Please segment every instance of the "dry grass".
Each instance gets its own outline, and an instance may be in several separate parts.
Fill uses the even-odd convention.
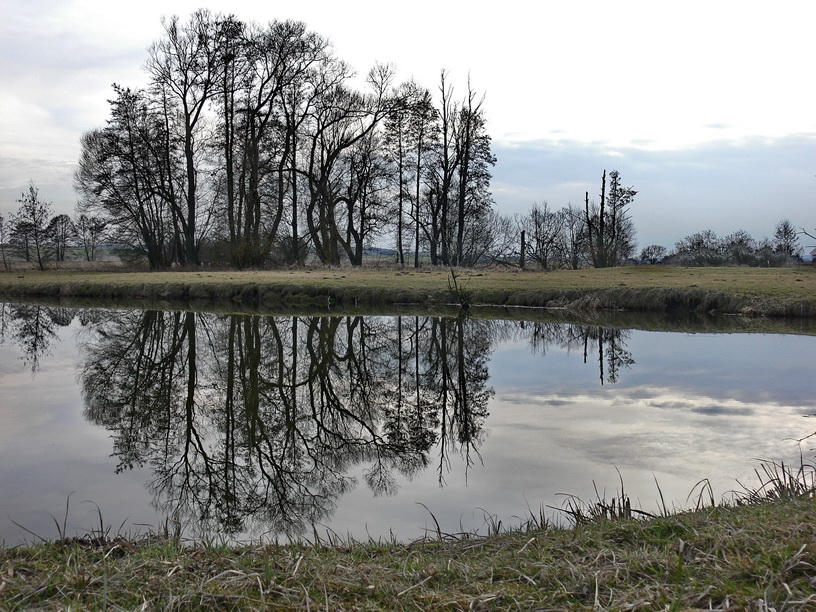
[[[41,272],[30,271],[0,274],[0,296],[43,296],[228,301],[272,305],[320,304],[325,305],[386,305],[411,303],[434,304],[457,302],[464,293],[473,304],[559,307],[580,310],[623,309],[633,311],[672,312],[713,312],[737,314],[810,317],[816,316],[816,267],[780,268],[688,268],[656,266],[634,266],[621,268],[545,272],[496,270],[463,270],[457,274],[457,291],[451,291],[451,273],[448,269],[426,268],[422,270],[378,268],[352,269],[289,269],[269,271],[223,271],[208,269],[170,272],[61,270]]]
[[[182,610],[221,609],[390,610],[395,609],[708,610],[816,610],[816,467],[803,461],[799,468],[765,463],[756,488],[746,488],[730,505],[703,507],[704,495],[699,496],[697,511],[636,520],[630,512],[609,512],[609,508],[629,508],[624,496],[583,505],[582,518],[574,529],[555,527],[536,515],[511,531],[494,524],[494,533],[486,537],[438,534],[409,544],[343,542],[330,534],[324,541],[316,533],[312,542],[231,547],[212,542],[186,545],[176,537],[111,538],[106,531],[24,547],[0,549],[0,607],[5,610],[52,609],[150,609]]]
[[[42,609],[312,609],[317,610],[464,609],[675,610],[697,608],[725,610],[803,610],[816,608],[816,505],[811,497],[700,511],[645,521],[630,520],[600,521],[570,530],[541,527],[484,537],[428,540],[405,544],[322,543],[231,547],[215,545],[184,546],[178,540],[149,538],[130,540],[87,537],[0,551],[0,607],[5,610]]]

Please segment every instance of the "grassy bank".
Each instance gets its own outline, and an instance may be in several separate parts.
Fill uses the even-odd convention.
[[[233,548],[213,544],[186,546],[176,539],[146,537],[134,540],[88,537],[0,550],[0,607],[5,610],[52,609],[160,609],[172,610],[227,609],[311,609],[315,610],[368,609],[452,609],[677,610],[700,609],[735,610],[816,610],[816,502],[809,496],[727,507],[720,507],[646,520],[597,520],[570,530],[538,525],[481,538],[441,537],[405,544],[349,543],[248,546]]]
[[[0,297],[51,297],[236,302],[273,306],[322,305],[342,306],[458,303],[545,307],[581,310],[622,310],[642,312],[689,312],[791,317],[816,317],[816,267],[782,268],[686,268],[655,266],[636,266],[620,268],[546,272],[528,271],[481,270],[456,272],[455,285],[448,269],[399,270],[382,268],[352,269],[301,269],[266,271],[225,271],[113,272],[77,270],[29,271],[0,274]]]

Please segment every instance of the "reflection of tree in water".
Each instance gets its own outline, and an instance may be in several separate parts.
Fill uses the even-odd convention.
[[[492,348],[487,322],[460,317],[454,320],[446,319],[434,319],[431,325],[430,342],[427,351],[429,367],[425,377],[424,386],[431,396],[433,405],[439,406],[440,432],[439,460],[438,471],[441,484],[445,469],[449,469],[449,452],[458,448],[468,467],[473,463],[473,454],[478,454],[477,444],[480,440],[484,419],[487,415],[487,404],[494,391],[485,387],[488,377],[487,359]]]
[[[631,331],[597,326],[543,322],[521,322],[520,326],[523,333],[529,340],[533,352],[545,354],[551,344],[570,351],[577,350],[582,351],[584,363],[588,362],[591,353],[597,351],[597,359],[601,384],[618,382],[620,369],[631,367],[635,362],[630,351],[626,347]]]
[[[629,332],[593,326],[430,317],[265,317],[146,311],[78,310],[36,305],[0,304],[0,342],[11,340],[20,346],[24,360],[35,372],[57,338],[56,328],[78,319],[84,360],[81,377],[88,418],[112,431],[119,471],[146,464],[153,472],[152,490],[157,504],[170,515],[203,521],[202,527],[236,531],[256,525],[278,532],[295,532],[330,515],[340,495],[354,485],[353,473],[361,465],[365,483],[375,495],[395,493],[399,476],[409,478],[435,463],[441,485],[458,454],[466,470],[477,460],[492,389],[488,388],[488,358],[495,343],[513,337],[526,338],[537,353],[552,345],[580,352],[586,363],[596,353],[602,382],[617,382],[620,369],[635,363],[626,347]]]
[[[169,513],[198,518],[207,526],[237,532],[255,521],[272,531],[293,533],[330,515],[339,496],[354,484],[350,471],[363,464],[365,482],[376,495],[396,491],[396,473],[409,478],[428,465],[433,444],[440,445],[440,471],[456,448],[468,460],[477,449],[491,391],[486,388],[490,336],[473,321],[432,318],[294,317],[226,316],[148,311],[115,313],[98,323],[97,336],[83,346],[85,358],[82,380],[87,416],[114,432],[114,451],[121,469],[149,463],[156,477],[151,484],[157,504]]]
[[[21,348],[23,360],[34,374],[39,370],[41,358],[50,354],[54,342],[57,338],[56,328],[68,326],[73,321],[74,309],[28,304],[18,304],[0,303],[0,344],[8,337]]]

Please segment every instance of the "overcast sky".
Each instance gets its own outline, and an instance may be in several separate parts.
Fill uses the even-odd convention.
[[[314,0],[284,4],[241,0],[105,2],[94,0],[0,0],[0,215],[15,211],[20,193],[32,179],[57,212],[72,213],[75,199],[71,183],[82,132],[105,124],[112,83],[143,86],[147,46],[162,34],[161,16],[177,14],[186,19],[197,7],[232,14],[243,20],[297,19],[331,40],[338,55],[363,74],[377,61],[396,65],[399,80],[412,78],[436,92],[440,70],[446,69],[457,92],[463,96],[469,74],[474,89],[483,94],[497,163],[492,187],[498,210],[507,214],[522,213],[534,202],[547,201],[553,208],[582,203],[586,190],[596,200],[603,170],[619,169],[624,183],[640,191],[631,210],[640,247],[655,243],[670,247],[686,235],[707,228],[721,236],[742,228],[758,238],[772,235],[775,223],[785,216],[798,226],[816,228],[816,82],[814,78],[816,3],[810,0],[745,1],[637,1],[574,0],[570,2],[506,0],[488,9],[458,0],[387,3],[370,0]]]

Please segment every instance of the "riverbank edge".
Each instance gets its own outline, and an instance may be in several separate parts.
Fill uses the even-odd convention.
[[[790,298],[763,295],[739,286],[732,290],[718,290],[695,286],[681,287],[650,286],[540,287],[511,288],[500,283],[444,284],[436,281],[421,288],[386,285],[373,273],[370,281],[351,286],[339,282],[344,276],[329,270],[319,283],[311,284],[307,280],[289,281],[249,280],[245,282],[222,282],[219,278],[223,271],[194,280],[172,281],[172,273],[157,273],[155,282],[126,272],[117,274],[88,272],[78,279],[39,281],[32,275],[0,279],[0,298],[28,298],[126,300],[183,304],[189,303],[238,304],[272,308],[308,306],[334,308],[368,306],[465,306],[531,307],[580,311],[621,311],[669,314],[716,314],[782,318],[816,318],[816,298],[798,296]]]
[[[0,606],[4,609],[253,609],[527,609],[538,608],[579,610],[602,609],[661,610],[716,609],[804,610],[816,607],[816,504],[811,495],[712,507],[647,519],[598,520],[569,529],[536,523],[483,536],[433,534],[415,543],[360,543],[329,539],[301,543],[230,546],[211,542],[190,545],[177,538],[148,536],[131,539],[98,534],[0,550]]]

